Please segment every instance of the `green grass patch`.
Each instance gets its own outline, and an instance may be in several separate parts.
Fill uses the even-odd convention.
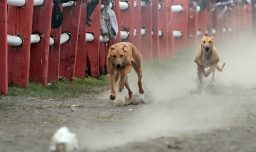
[[[44,99],[50,99],[48,98],[57,99],[61,99],[78,97],[84,95],[95,93],[97,92],[96,89],[97,88],[101,87],[106,86],[108,82],[106,76],[102,76],[98,78],[87,78],[83,80],[78,79],[73,81],[67,81],[52,83],[47,86],[43,86],[38,84],[32,83],[31,82],[27,88],[22,88],[14,86],[10,87],[8,95],[11,96],[23,96],[38,97]]]

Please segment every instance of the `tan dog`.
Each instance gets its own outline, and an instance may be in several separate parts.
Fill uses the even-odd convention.
[[[131,70],[133,66],[133,68],[137,74],[138,78],[138,82],[139,92],[141,94],[145,93],[144,92],[142,85],[142,69],[141,65],[142,59],[141,54],[139,51],[132,43],[128,42],[122,42],[115,44],[110,47],[107,57],[107,68],[110,75],[111,94],[110,97],[111,100],[115,100],[116,95],[115,88],[115,83],[120,77],[119,86],[119,92],[122,92],[124,86],[128,89],[129,97],[129,101],[131,102],[133,97],[133,93],[129,86],[128,81],[128,74]]]
[[[209,34],[205,34],[201,40],[201,44],[200,49],[199,49],[196,51],[194,60],[197,65],[198,77],[200,84],[202,84],[203,78],[202,76],[208,77],[212,72],[212,78],[210,84],[215,80],[215,69],[216,69],[221,72],[222,72],[223,69],[225,65],[225,63],[220,67],[218,64],[220,59],[218,55],[218,54],[217,50],[213,44],[214,40],[214,38],[213,37],[208,35]],[[208,70],[204,70],[207,68],[209,68]]]

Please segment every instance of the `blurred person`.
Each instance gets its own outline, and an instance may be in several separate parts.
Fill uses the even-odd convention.
[[[94,11],[96,7],[99,3],[99,0],[86,0],[87,4],[86,20],[87,27],[88,26],[90,26],[92,21],[91,16]]]
[[[112,4],[110,0],[103,0],[102,3],[104,6],[104,7],[101,12],[100,25],[101,23],[101,33],[104,37],[106,36],[111,38],[115,38],[118,32],[118,24],[115,13],[112,9]]]

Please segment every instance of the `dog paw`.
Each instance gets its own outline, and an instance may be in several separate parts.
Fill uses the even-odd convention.
[[[226,64],[225,61],[222,66],[222,70],[223,70]]]
[[[112,95],[110,95],[110,100],[115,100],[116,97]]]
[[[139,91],[140,94],[144,94],[144,90],[142,89],[140,90]]]

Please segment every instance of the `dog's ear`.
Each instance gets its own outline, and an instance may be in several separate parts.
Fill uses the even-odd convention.
[[[110,47],[109,51],[110,50],[111,51],[115,49],[114,47]]]
[[[123,46],[122,50],[125,52],[129,51],[128,50],[128,47],[127,46]]]
[[[110,55],[115,48],[111,46],[112,47],[110,47],[108,52],[109,52]]]
[[[205,36],[209,36],[208,32],[207,32],[203,35]]]

